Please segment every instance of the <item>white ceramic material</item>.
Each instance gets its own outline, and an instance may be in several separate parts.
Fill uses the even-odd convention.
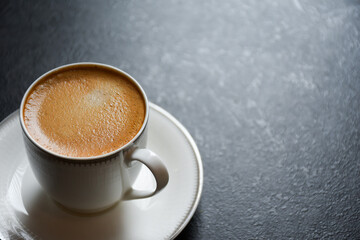
[[[54,69],[40,76],[28,89],[24,95],[20,108],[20,121],[23,131],[25,146],[30,165],[36,178],[45,191],[45,192],[62,205],[70,209],[80,212],[96,212],[101,211],[113,205],[121,199],[133,199],[149,197],[157,193],[167,185],[169,177],[166,167],[155,153],[146,148],[148,115],[149,111],[148,101],[145,93],[139,84],[128,74],[119,69],[108,65],[96,63],[85,62],[65,65]],[[122,147],[112,152],[103,155],[91,157],[69,157],[60,155],[45,148],[38,144],[31,136],[25,126],[23,112],[25,103],[27,98],[34,86],[48,75],[65,70],[77,69],[83,67],[100,68],[115,72],[120,75],[125,77],[135,85],[141,93],[145,102],[146,109],[144,122],[140,130],[132,140]],[[153,174],[157,184],[155,189],[150,189],[141,191],[132,189],[132,185],[138,176],[143,163]]]
[[[28,163],[22,138],[21,128],[19,123],[18,110],[0,123],[0,239],[4,240],[13,239],[47,239],[56,240],[71,239],[133,240],[172,239],[176,237],[191,219],[198,205],[202,191],[203,175],[201,158],[195,143],[187,131],[177,120],[164,110],[154,104],[150,104],[150,113],[148,125],[148,148],[157,153],[167,166],[170,177],[168,185],[158,194],[149,198],[127,201],[122,201],[106,211],[91,215],[79,215],[69,212],[56,204],[46,195],[36,180]],[[155,184],[152,174],[143,166],[140,175],[134,184],[134,188],[141,189],[155,188]]]

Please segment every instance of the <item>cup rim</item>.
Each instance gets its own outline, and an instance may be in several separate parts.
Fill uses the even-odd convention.
[[[104,160],[108,159],[112,156],[117,154],[132,145],[141,135],[144,131],[147,125],[149,116],[149,105],[147,97],[144,90],[141,86],[131,75],[120,69],[110,65],[101,63],[93,62],[77,62],[63,65],[50,70],[43,74],[34,81],[28,88],[23,96],[20,107],[20,124],[25,135],[36,147],[44,152],[56,157],[67,161],[80,162],[84,161],[84,162]],[[60,71],[61,69],[74,67],[75,68],[80,66],[96,66],[105,68],[110,69],[119,73],[123,75],[133,82],[138,89],[141,93],[143,97],[145,104],[145,118],[143,122],[142,126],[136,135],[127,143],[121,147],[115,150],[108,153],[95,156],[87,157],[73,157],[60,154],[45,148],[35,141],[29,133],[24,123],[24,119],[23,112],[25,103],[28,96],[32,89],[45,77],[57,71]]]

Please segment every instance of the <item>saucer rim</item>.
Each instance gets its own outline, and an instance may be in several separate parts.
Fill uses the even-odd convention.
[[[188,211],[186,218],[176,227],[175,231],[171,234],[169,239],[175,239],[184,229],[188,224],[192,218],[195,213],[200,201],[203,189],[203,181],[204,183],[203,174],[203,166],[201,156],[198,148],[194,140],[186,128],[171,114],[161,107],[149,101],[149,108],[153,109],[164,116],[168,119],[179,129],[186,139],[190,145],[193,151],[196,160],[198,176],[197,186],[197,190],[196,195],[191,207]],[[19,114],[19,109],[17,109],[11,113],[0,122],[0,127],[12,118]]]
[[[175,238],[180,234],[190,221],[192,218],[199,204],[202,193],[203,187],[203,168],[201,156],[198,148],[194,140],[186,128],[173,116],[168,112],[159,106],[151,102],[149,102],[149,106],[154,110],[158,111],[159,113],[163,115],[167,118],[182,132],[189,143],[194,153],[198,168],[198,188],[195,199],[189,212],[187,216],[183,222],[171,236],[170,239],[174,239]]]

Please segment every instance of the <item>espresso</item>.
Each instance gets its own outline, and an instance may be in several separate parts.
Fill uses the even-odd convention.
[[[96,156],[108,153],[120,148],[133,139],[140,130],[144,122],[146,112],[145,101],[141,92],[135,84],[125,76],[115,71],[104,67],[85,66],[83,67],[69,67],[50,74],[38,82],[36,86],[32,88],[25,102],[23,114],[25,126],[33,139],[44,148],[59,154],[72,157],[85,157]]]

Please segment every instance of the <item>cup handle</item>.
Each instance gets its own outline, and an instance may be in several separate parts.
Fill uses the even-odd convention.
[[[150,197],[154,195],[163,189],[167,184],[169,180],[169,175],[167,170],[165,166],[158,156],[150,150],[146,149],[142,149],[136,148],[136,149],[126,154],[125,159],[125,164],[129,167],[133,161],[138,161],[147,166],[152,173],[155,179],[156,183],[156,189],[153,191],[138,190],[134,189],[130,186],[130,188],[124,195],[124,199],[128,200],[133,199],[137,199]]]

